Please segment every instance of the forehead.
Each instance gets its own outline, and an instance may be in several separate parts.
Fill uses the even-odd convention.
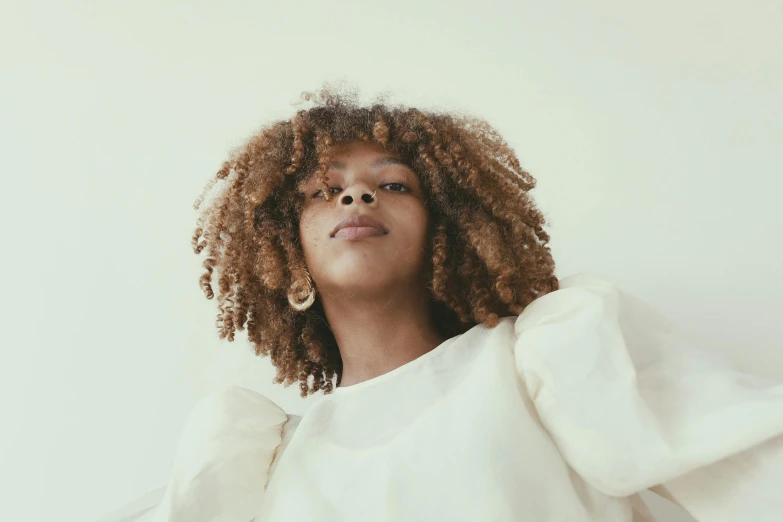
[[[339,168],[349,162],[355,162],[368,161],[381,156],[395,157],[395,155],[385,150],[383,146],[377,143],[371,142],[353,141],[336,146],[333,150],[331,156],[332,163]]]
[[[411,169],[410,165],[393,153],[385,150],[381,144],[355,141],[335,146],[332,152],[329,166],[328,175],[338,175],[347,169],[360,167],[375,170],[379,170],[386,166],[400,165]],[[299,183],[304,184],[316,181],[312,173],[308,173]]]
[[[368,151],[385,152],[385,147],[381,144],[374,141],[365,141],[357,139],[347,142],[338,143],[332,148],[333,154],[346,153],[354,151]]]

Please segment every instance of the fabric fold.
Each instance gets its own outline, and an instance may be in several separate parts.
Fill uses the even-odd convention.
[[[198,403],[189,416],[178,443],[173,470],[164,492],[153,492],[161,500],[154,506],[136,510],[138,517],[127,515],[115,520],[134,520],[149,522],[250,522],[261,508],[270,467],[276,450],[282,439],[282,429],[287,420],[286,413],[273,402],[257,392],[239,387],[230,387],[207,396]]]
[[[561,288],[532,302],[515,321],[514,354],[518,372],[542,422],[570,466],[595,488],[611,496],[628,496],[650,488],[691,511],[709,512],[708,521],[737,520],[720,514],[722,504],[733,498],[735,514],[744,513],[742,520],[754,513],[783,513],[783,494],[772,495],[773,484],[783,488],[783,383],[740,372],[703,349],[697,342],[649,305],[598,276],[579,274],[561,280]],[[739,505],[738,491],[752,489],[757,481],[762,493],[746,496],[769,503],[765,506]],[[715,497],[707,500],[698,491],[712,491]]]

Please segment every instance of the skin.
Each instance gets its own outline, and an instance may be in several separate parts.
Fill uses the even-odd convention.
[[[332,196],[331,202],[322,197],[322,186],[312,177],[299,186],[305,197],[299,231],[305,260],[314,282],[328,322],[338,344],[343,363],[341,387],[349,386],[386,373],[430,351],[445,340],[438,332],[431,318],[426,280],[429,216],[417,175],[379,145],[353,141],[336,149],[327,176]],[[342,217],[356,214],[373,216],[385,226],[387,233],[379,236],[351,239],[332,237],[333,228]],[[387,160],[385,164],[373,164],[381,158],[395,158],[397,162]],[[374,190],[377,194],[370,202],[365,201]]]

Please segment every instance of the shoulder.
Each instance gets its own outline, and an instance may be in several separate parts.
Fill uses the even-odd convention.
[[[244,388],[232,386],[209,394],[202,398],[191,411],[179,441],[172,473],[162,504],[158,509],[164,520],[250,520],[260,507],[261,495],[267,481],[270,464],[281,441],[283,428],[288,419],[282,408],[260,393]]]
[[[257,438],[266,434],[279,441],[282,428],[287,420],[287,415],[276,403],[259,393],[243,387],[231,386],[210,393],[199,400],[189,415],[180,443],[185,446],[198,446],[217,439],[244,437]]]
[[[193,411],[194,415],[216,416],[228,419],[233,417],[260,416],[269,421],[286,421],[286,415],[283,409],[264,395],[249,389],[237,386],[229,386],[213,392],[200,399]]]
[[[479,336],[489,336],[493,330],[506,333],[510,330],[518,335],[527,327],[543,324],[554,323],[563,323],[568,317],[568,312],[585,311],[595,307],[604,308],[616,302],[620,295],[625,296],[624,292],[608,279],[589,273],[579,273],[560,279],[559,289],[538,297],[529,303],[519,315],[501,317],[495,327],[489,328],[479,324],[473,327],[468,333]]]

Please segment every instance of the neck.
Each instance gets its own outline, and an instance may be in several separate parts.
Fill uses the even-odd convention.
[[[431,318],[429,298],[425,291],[398,287],[390,288],[372,295],[321,292],[321,299],[326,318],[339,347],[343,365],[340,383],[341,387],[353,385],[389,372],[411,361],[432,350],[445,340],[438,332]]]

